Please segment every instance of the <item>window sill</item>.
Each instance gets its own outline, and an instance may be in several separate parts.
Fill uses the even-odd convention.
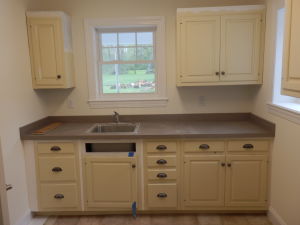
[[[157,107],[164,107],[166,106],[168,102],[168,98],[153,98],[151,99],[139,99],[141,100],[135,99],[113,100],[89,100],[88,103],[91,109],[92,108],[138,108]]]
[[[268,103],[268,109],[271,114],[275,115],[290,121],[295,123],[300,124],[300,105],[299,103],[289,102],[281,103],[283,102],[277,102],[275,103]]]

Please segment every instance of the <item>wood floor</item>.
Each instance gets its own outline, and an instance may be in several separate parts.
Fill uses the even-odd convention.
[[[135,219],[130,216],[115,216],[111,215],[107,216],[68,216],[50,217],[45,225],[272,225],[269,221],[265,215],[222,215],[202,214],[197,215],[143,215],[139,216]]]

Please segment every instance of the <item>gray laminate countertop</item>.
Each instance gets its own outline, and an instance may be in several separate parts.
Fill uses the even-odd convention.
[[[136,133],[108,133],[94,134],[87,131],[97,123],[104,123],[111,122],[111,116],[74,116],[48,117],[32,123],[20,128],[21,139],[26,140],[54,140],[95,139],[130,139],[185,138],[244,138],[263,137],[270,138],[275,136],[275,125],[250,113],[232,113],[228,114],[198,114],[154,115],[120,116],[121,122],[135,122],[140,124],[139,128]],[[63,122],[60,126],[50,131],[43,135],[32,135],[33,131],[49,124],[53,122]]]

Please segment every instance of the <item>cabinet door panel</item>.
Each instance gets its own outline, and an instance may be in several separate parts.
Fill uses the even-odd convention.
[[[286,93],[286,94],[297,97],[300,97],[300,65],[299,61],[300,43],[300,32],[299,28],[300,24],[300,2],[295,0],[286,0],[286,20],[284,54],[283,77],[282,89],[290,93]]]
[[[33,73],[35,78],[35,83],[38,85],[63,85],[63,49],[61,25],[60,20],[55,18],[51,19],[42,18],[30,18],[28,22],[29,24],[29,38],[31,49],[31,53]],[[58,75],[62,76],[58,79]]]
[[[221,77],[220,77],[222,81],[253,81],[258,80],[259,76],[260,47],[261,33],[261,15],[232,15],[228,16],[222,16],[221,23]],[[226,74],[222,74],[223,71]]]
[[[209,155],[211,156],[185,156],[184,171],[184,204],[187,206],[224,206],[224,197],[225,175],[225,167],[221,164],[225,162],[225,156]]]
[[[232,165],[229,167],[227,167],[226,180],[226,206],[266,206],[266,198],[267,176],[267,155],[230,155],[227,159],[227,164]]]
[[[85,173],[86,177],[87,204],[88,207],[125,208],[130,208],[133,202],[137,200],[136,187],[136,169],[131,166],[136,163],[135,157],[92,157],[90,158],[86,158],[86,169]]]
[[[218,81],[220,77],[216,75],[216,72],[219,72],[219,65],[220,43],[220,16],[199,16],[194,18],[184,18],[180,27],[180,62],[181,72],[180,70],[181,81],[186,82],[205,82]]]

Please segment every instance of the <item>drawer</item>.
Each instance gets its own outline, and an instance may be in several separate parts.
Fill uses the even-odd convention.
[[[176,208],[177,206],[177,188],[176,184],[148,184],[148,191],[147,195],[148,199],[148,207],[151,208]]]
[[[195,153],[196,152],[200,153],[207,152],[223,152],[225,149],[225,142],[219,141],[220,142],[204,141],[187,141],[183,143],[183,146],[184,152],[191,152]]]
[[[146,142],[146,149],[148,153],[163,153],[161,152],[170,153],[175,153],[177,148],[177,143],[175,142]]]
[[[78,194],[78,190],[76,184],[41,184],[40,187],[40,207],[43,209],[60,209],[65,210],[63,209],[69,208],[73,209],[78,208],[80,204]]]
[[[229,141],[228,146],[228,151],[252,152],[253,151],[268,151],[269,149],[269,142],[264,140],[260,141],[251,140],[247,141],[248,140],[244,140],[240,141]]]
[[[38,143],[37,146],[37,150],[39,154],[45,153],[56,154],[66,153],[70,153],[74,154],[75,150],[74,145],[74,143],[56,143],[52,142],[54,143]]]
[[[150,180],[161,181],[165,181],[176,180],[177,178],[177,173],[176,169],[149,169],[148,172],[148,179]]]
[[[147,163],[148,167],[162,167],[160,168],[167,167],[172,167],[176,166],[176,156],[147,156]]]
[[[75,157],[73,156],[65,156],[55,157],[51,156],[43,157],[45,156],[40,156],[39,158],[38,156],[38,161],[39,177],[40,181],[75,181],[76,179],[76,164]]]

